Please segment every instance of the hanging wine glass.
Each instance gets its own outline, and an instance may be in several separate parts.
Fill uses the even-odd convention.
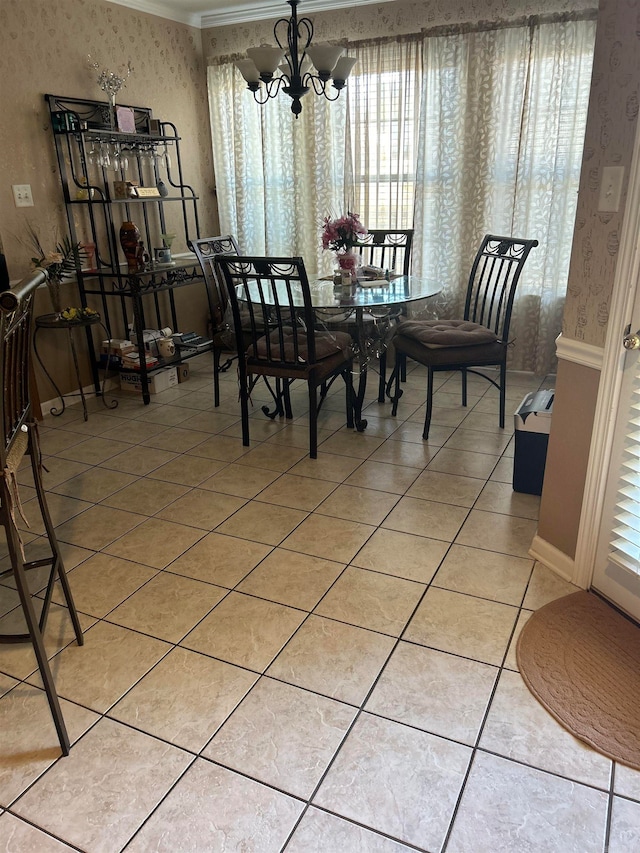
[[[121,151],[121,164],[122,172],[125,173],[127,172],[129,168],[128,149],[124,148]]]
[[[108,143],[100,141],[100,146],[99,165],[105,168],[109,168],[111,162],[110,157],[110,152]]]
[[[168,150],[167,143],[165,142],[162,156],[162,160],[168,173],[171,168],[171,159]]]
[[[99,152],[96,148],[96,142],[92,138],[91,142],[91,146],[87,154],[87,160],[88,164],[92,165],[99,164]]]
[[[113,150],[113,154],[111,162],[112,167],[114,172],[119,172],[121,165],[121,152],[119,146],[114,145]]]

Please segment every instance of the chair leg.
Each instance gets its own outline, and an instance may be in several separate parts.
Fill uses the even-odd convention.
[[[500,366],[500,399],[499,422],[500,428],[505,428],[506,394],[506,363],[502,363]]]
[[[219,407],[220,403],[220,396],[219,379],[220,367],[221,349],[214,348],[213,356],[214,366],[214,407]]]
[[[434,372],[432,368],[428,366],[427,381],[427,388],[426,411],[423,433],[423,440],[428,440],[429,433],[432,414],[433,400],[433,388]]]
[[[467,371],[465,367],[460,369],[461,374],[462,394],[462,406],[467,408]]]
[[[396,354],[396,359],[391,377],[389,381],[389,387],[393,384],[394,388],[393,395],[391,396],[392,404],[392,409],[391,414],[395,417],[397,413],[399,400],[403,393],[400,387],[400,365]]]
[[[17,532],[9,520],[6,526],[9,555],[13,568],[16,585],[28,631],[34,651],[62,751],[64,755],[68,755],[70,750],[70,743],[49,663],[40,626],[34,610],[32,598],[25,576],[24,567],[19,545]]]
[[[379,376],[378,399],[378,403],[384,403],[385,401],[386,378],[387,358],[386,350],[383,350],[380,355],[379,360]]]
[[[292,410],[290,392],[291,380],[283,379],[283,389],[282,391],[284,403],[284,414],[287,419],[292,419],[293,415]]]
[[[249,427],[249,420],[248,403],[249,399],[248,378],[244,370],[240,367],[239,375],[241,414],[242,434],[243,446],[250,446]]]
[[[317,458],[317,388],[310,382],[308,383],[309,401],[309,448],[310,458],[314,459]]]
[[[39,444],[36,438],[36,433],[32,431],[30,450],[32,473],[38,501],[47,537],[52,553],[52,570],[43,606],[40,623],[42,631],[45,625],[53,590],[53,583],[56,577],[59,578],[64,598],[69,612],[77,642],[80,647],[85,643],[82,629],[71,591],[60,549],[46,499],[39,461],[40,457]]]
[[[354,405],[353,384],[351,366],[349,365],[343,373],[343,378],[345,383],[346,393],[346,412],[347,426],[350,430],[354,428]]]
[[[406,382],[406,368],[407,360],[405,354],[396,354],[396,357],[399,357],[400,361],[400,379],[402,382]]]

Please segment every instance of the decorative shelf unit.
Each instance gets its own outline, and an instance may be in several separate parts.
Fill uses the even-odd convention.
[[[210,312],[214,307],[196,256],[187,250],[190,240],[200,238],[196,193],[185,181],[177,129],[171,122],[154,120],[150,107],[127,107],[136,132],[123,132],[113,127],[113,117],[107,102],[45,95],[50,112],[52,129],[71,240],[89,247],[91,267],[76,270],[82,308],[89,306],[99,311],[110,339],[127,338],[129,325],[133,324],[137,341],[143,341],[143,330],[169,327],[173,330],[187,331],[180,328],[176,290],[188,286],[198,285],[205,288]],[[119,236],[121,223],[125,221],[134,221],[150,260],[142,269],[132,272],[126,263]],[[185,247],[170,264],[153,262],[153,248],[163,246],[163,234],[174,234],[176,245]],[[86,326],[87,339],[92,359],[92,375],[96,394],[100,394],[100,342],[94,339],[91,328]],[[148,190],[165,184],[165,195],[137,197],[117,197],[127,181]],[[148,368],[144,365],[134,373],[140,374],[144,404],[150,403],[149,375],[176,360]],[[200,354],[182,351],[180,361]]]

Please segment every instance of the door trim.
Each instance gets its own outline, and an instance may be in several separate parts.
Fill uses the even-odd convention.
[[[625,328],[630,320],[637,289],[640,283],[640,121],[637,126],[621,232],[619,257],[616,265],[604,355],[597,399],[576,549],[573,583],[584,589],[590,588],[593,576],[606,487],[622,379],[622,369],[625,357],[622,341]]]

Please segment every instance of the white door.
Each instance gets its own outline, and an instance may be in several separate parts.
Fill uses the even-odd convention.
[[[638,347],[628,350],[623,359],[623,372],[614,430],[611,458],[607,480],[592,583],[592,587],[640,623],[640,334],[626,336],[627,343]],[[631,328],[640,330],[640,289],[637,288]]]

